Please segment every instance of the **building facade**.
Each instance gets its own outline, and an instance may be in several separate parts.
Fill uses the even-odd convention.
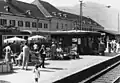
[[[0,24],[1,28],[17,28],[17,30],[22,31],[27,30],[32,32],[36,32],[41,30],[48,31],[50,30],[50,26],[49,19],[44,17],[44,16],[35,5],[30,4],[14,0],[1,0],[0,3]],[[11,34],[6,35],[8,34],[4,35],[3,34],[3,39],[6,38],[8,38],[12,36],[12,34],[10,35]],[[24,35],[21,34],[21,37],[24,38]]]
[[[32,4],[26,3],[20,1],[14,0],[0,0],[0,24],[1,28],[8,27],[6,28],[10,28],[13,27],[18,29],[16,30],[25,31],[25,30],[31,33],[33,32],[48,31],[60,31],[77,30],[91,31],[95,31],[100,30],[105,28],[102,27],[97,23],[91,19],[83,16],[82,24],[82,28],[80,30],[80,26],[79,17],[80,16],[66,12],[61,11],[49,3],[44,1],[39,0],[35,0]],[[10,35],[5,35],[4,39],[5,38],[10,38],[7,36],[11,36],[12,34]],[[21,37],[24,38],[24,36]]]

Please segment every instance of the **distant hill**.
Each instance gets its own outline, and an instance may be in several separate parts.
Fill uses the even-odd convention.
[[[85,2],[83,5],[83,14],[84,16],[92,18],[94,20],[100,24],[104,27],[106,28],[104,29],[111,30],[117,31],[118,29],[118,11],[115,9],[111,7],[112,8],[107,8],[105,5],[97,3],[91,2]],[[72,13],[77,14],[79,15],[80,9],[80,7],[78,3],[77,5],[76,5],[72,7],[58,7],[58,9]]]

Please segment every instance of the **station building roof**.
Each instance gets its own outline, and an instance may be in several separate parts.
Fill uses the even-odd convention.
[[[4,0],[0,0],[0,12],[4,13],[8,13],[15,15],[22,15],[32,17],[45,18],[46,16],[42,13],[44,12],[40,11],[38,7],[34,4],[27,3],[15,0],[6,0],[7,1],[9,2],[4,2],[6,1]],[[68,19],[73,20],[74,19],[78,20],[79,19],[79,15],[74,14],[62,11],[61,11],[49,3],[41,0],[36,0],[39,1],[42,5],[52,17],[55,17]],[[83,18],[81,18],[87,22],[90,20],[93,24],[95,22],[97,25],[98,23],[94,21],[93,20],[83,16]],[[9,13],[8,11],[7,12],[5,8],[7,5],[10,9]],[[29,10],[31,13],[31,15],[26,14],[26,12]],[[55,14],[54,13],[56,13],[56,17]],[[61,17],[60,15],[61,13]],[[66,14],[66,18],[65,16]]]
[[[40,12],[36,5],[31,4],[19,1],[15,0],[10,0],[12,2],[5,2],[4,0],[0,0],[0,12],[5,13],[10,13],[16,15],[21,15],[19,14],[24,15],[28,15],[26,13],[29,9],[31,12],[31,16],[32,16],[35,17],[33,16],[38,17],[43,17],[44,19],[44,16],[41,11]],[[10,9],[10,11],[6,11],[5,7],[8,6]],[[8,1],[10,1],[8,0],[6,0]]]
[[[62,18],[64,13],[65,14],[67,15],[66,18],[71,19],[78,19],[79,16],[75,14],[70,13],[62,11],[55,7],[51,4],[45,1],[39,0],[38,0],[42,5],[49,13],[51,15],[54,17],[54,16],[59,17],[60,17],[58,14],[61,13],[61,18]],[[56,15],[53,14],[56,13]],[[84,16],[83,15],[83,17],[84,17]]]
[[[68,12],[62,11],[55,7],[51,4],[45,1],[40,0],[36,0],[32,3],[35,4],[34,2],[36,1],[37,2],[41,3],[42,5],[52,17],[54,17],[65,18],[64,15],[66,15],[66,20],[67,19],[75,20],[79,20],[79,17],[81,16],[74,14]],[[85,20],[86,22],[91,21],[92,24],[97,23],[95,24],[101,27],[103,27],[92,19],[84,16],[82,16],[82,20]],[[59,15],[61,12],[61,16]]]

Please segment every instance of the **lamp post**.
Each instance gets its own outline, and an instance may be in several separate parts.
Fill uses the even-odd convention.
[[[118,13],[118,35],[119,33],[119,11]]]
[[[82,11],[82,7],[83,1],[81,0],[79,0],[80,4],[80,15],[79,19],[80,27],[79,25],[80,29],[81,31],[82,29],[82,13],[83,15]]]

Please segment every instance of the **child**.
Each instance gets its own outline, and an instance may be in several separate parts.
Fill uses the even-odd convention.
[[[35,82],[36,83],[38,83],[38,79],[40,78],[40,71],[38,69],[39,65],[35,65],[34,71],[32,72],[34,72]]]
[[[16,66],[19,65],[19,66],[22,65],[23,52],[22,51],[16,59]]]

